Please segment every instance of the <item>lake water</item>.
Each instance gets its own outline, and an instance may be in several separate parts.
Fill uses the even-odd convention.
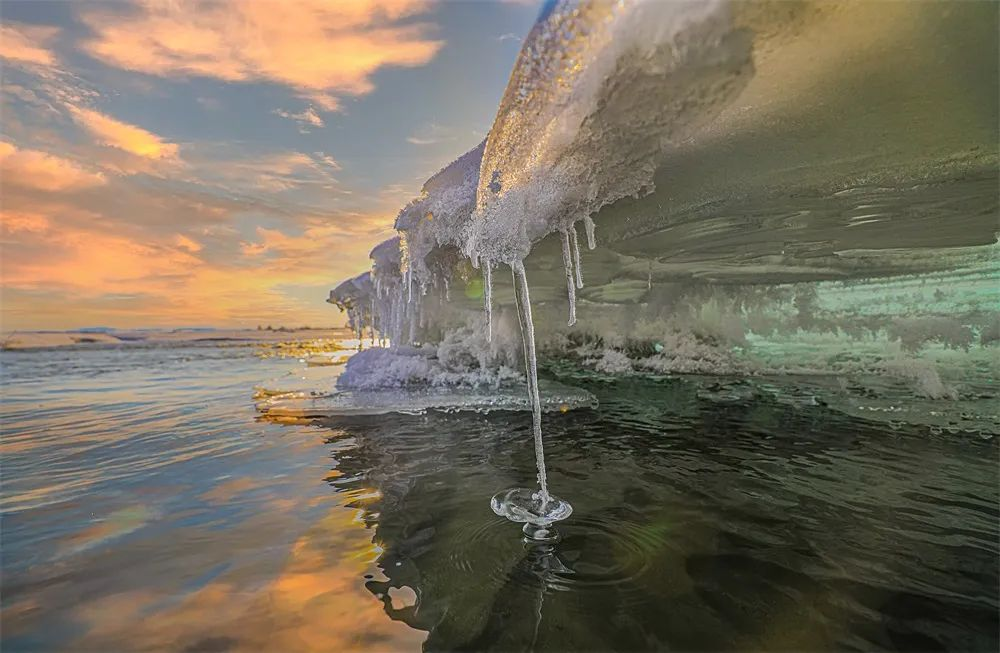
[[[272,347],[219,343],[170,347],[75,348],[2,354],[2,650],[177,650],[188,651],[499,650],[998,650],[1000,578],[997,438],[869,423],[817,406],[717,391],[704,379],[563,379],[595,393],[600,407],[544,417],[549,485],[575,507],[554,545],[524,545],[519,527],[493,515],[488,502],[495,491],[535,481],[530,416],[522,413],[393,415],[320,420],[261,420],[253,407],[253,385],[303,367],[296,358],[274,357]]]

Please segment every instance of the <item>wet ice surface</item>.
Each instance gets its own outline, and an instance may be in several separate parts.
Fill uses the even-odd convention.
[[[525,385],[509,383],[498,387],[466,388],[427,388],[329,391],[323,390],[293,391],[264,397],[257,404],[257,409],[264,415],[275,417],[329,417],[359,415],[376,415],[393,413],[418,414],[430,411],[452,412],[531,411],[531,406]],[[543,411],[564,411],[594,406],[596,402],[590,393],[555,382],[540,383]]]
[[[567,383],[595,395],[600,407],[543,415],[549,487],[573,506],[554,544],[525,547],[520,526],[492,513],[488,499],[503,489],[535,485],[532,419],[528,412],[398,414],[320,419],[258,419],[250,393],[255,382],[289,373],[318,375],[332,368],[304,368],[296,359],[256,359],[252,346],[4,352],[3,454],[3,650],[229,649],[234,650],[658,650],[877,649],[900,650],[996,650],[998,643],[998,438],[867,421],[816,403],[790,400],[754,379],[685,377],[658,380],[579,374]]]
[[[271,417],[326,417],[391,414],[421,414],[429,411],[452,412],[531,411],[532,401],[522,376],[508,369],[505,375],[479,369],[473,364],[461,371],[444,369],[435,357],[421,349],[395,350],[373,348],[358,352],[343,352],[329,358],[333,364],[318,366],[311,359],[307,360],[308,367],[299,366],[280,376],[259,383],[254,390],[257,411]],[[542,411],[568,411],[574,409],[596,407],[596,400],[590,392],[547,378],[539,386],[540,407]]]

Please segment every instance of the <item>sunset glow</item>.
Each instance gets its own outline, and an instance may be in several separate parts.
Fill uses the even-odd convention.
[[[520,43],[502,36],[527,31],[536,9],[521,3],[444,4],[420,0],[257,2],[136,2],[5,2],[0,55],[3,59],[0,157],[3,330],[73,328],[98,325],[130,327],[297,325],[338,325],[345,318],[322,301],[333,282],[366,266],[369,249],[390,232],[396,212],[432,173],[483,138]]]

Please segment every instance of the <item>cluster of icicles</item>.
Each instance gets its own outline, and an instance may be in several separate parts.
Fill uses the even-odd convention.
[[[534,441],[542,512],[546,512],[550,499],[547,483],[541,427],[541,413],[537,374],[537,361],[534,330],[528,282],[523,261],[516,261],[510,265],[513,279],[514,294],[522,337],[529,397],[532,404]],[[576,323],[576,289],[584,287],[576,227],[573,222],[568,229],[561,232],[564,266],[567,278],[569,309],[568,326]],[[483,274],[484,292],[484,308],[486,319],[487,339],[492,340],[492,261],[484,258],[480,263]],[[593,250],[596,246],[594,221],[587,215],[584,220],[589,249]]]
[[[450,302],[450,282],[447,274],[430,275],[426,278],[415,278],[415,270],[422,269],[407,261],[400,244],[405,242],[405,238],[396,237],[380,244],[371,252],[372,270],[342,283],[330,292],[329,302],[345,311],[359,341],[365,338],[366,333],[373,343],[385,346],[387,339],[390,344],[416,344],[421,330],[427,325],[426,297],[430,286],[438,289],[436,295]],[[541,402],[538,385],[536,347],[529,286],[523,261],[517,260],[510,263],[515,301],[522,339],[527,386],[532,412],[532,421],[539,488],[538,498],[544,513],[551,499],[547,483],[541,427]],[[568,326],[576,323],[576,290],[584,287],[577,224],[572,223],[560,232],[569,304]],[[483,309],[485,316],[485,339],[492,342],[493,332],[493,275],[498,263],[489,259],[472,256],[471,263],[481,271],[483,286]],[[595,224],[588,215],[582,219],[589,250],[596,247]]]

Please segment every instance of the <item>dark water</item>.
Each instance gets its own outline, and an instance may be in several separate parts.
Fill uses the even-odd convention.
[[[254,382],[296,368],[295,360],[258,359],[254,347],[203,347],[3,353],[2,456],[3,650],[501,650],[998,650],[999,533],[997,440],[870,425],[823,409],[713,395],[698,380],[584,382],[600,399],[601,409],[545,417],[549,486],[576,509],[558,528],[563,540],[549,547],[523,545],[519,527],[494,516],[487,503],[494,491],[534,482],[528,414],[389,416],[318,422],[256,420],[250,392]]]

